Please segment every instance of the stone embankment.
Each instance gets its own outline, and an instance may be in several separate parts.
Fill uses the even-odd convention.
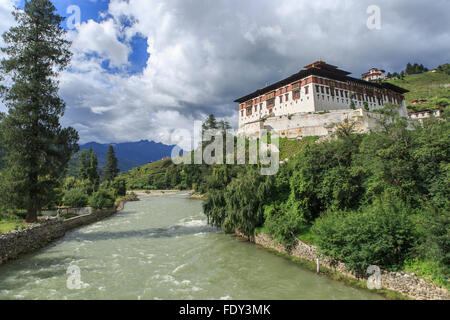
[[[413,274],[400,273],[381,270],[381,284],[383,288],[395,291],[414,299],[421,300],[449,300],[448,289],[438,287],[434,284],[419,278]],[[271,237],[261,232],[252,239],[255,243],[264,247],[269,248],[281,253],[305,260],[313,261],[315,264],[318,258],[320,265],[354,279],[363,280],[367,280],[367,278],[361,278],[348,271],[344,263],[334,261],[319,254],[317,247],[311,246],[300,241],[291,250],[287,250],[283,245],[277,244]]]
[[[105,209],[92,211],[92,213],[82,215],[65,220],[61,219],[51,219],[38,224],[33,225],[28,228],[18,231],[12,231],[8,233],[0,235],[0,265],[10,260],[19,258],[23,254],[29,253],[44,247],[56,240],[63,237],[65,233],[76,228],[96,222],[113,215],[117,212],[123,210],[127,200],[119,202],[116,208]]]

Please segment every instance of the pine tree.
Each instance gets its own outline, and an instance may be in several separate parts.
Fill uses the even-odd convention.
[[[414,70],[414,69],[411,63],[408,63],[405,70],[405,73],[409,75],[409,74],[413,74]]]
[[[89,161],[88,154],[86,149],[83,149],[80,154],[79,156],[78,175],[79,179],[83,180],[87,180],[89,178],[88,175]]]
[[[204,123],[203,122],[202,129],[202,133],[203,133],[208,130],[213,130],[218,129],[218,124],[216,119],[214,115],[212,113],[211,116],[210,114]]]
[[[94,150],[91,147],[89,150],[89,166],[87,172],[88,178],[92,185],[94,191],[97,191],[100,183],[100,180],[98,170],[98,160],[97,155]]]
[[[218,122],[218,128],[222,133],[224,136],[227,132],[227,131],[231,129],[231,124],[230,126],[229,122],[223,120]]]
[[[104,180],[110,182],[114,180],[117,176],[117,175],[120,171],[118,168],[118,160],[115,155],[114,149],[112,145],[110,145],[108,149],[107,156],[106,165],[104,171]]]
[[[59,121],[65,110],[65,103],[58,95],[58,85],[57,76],[68,64],[71,57],[69,41],[65,40],[65,31],[61,26],[63,18],[55,13],[55,8],[49,0],[31,0],[25,2],[24,10],[16,9],[13,14],[17,24],[2,35],[6,46],[2,50],[6,57],[1,61],[0,72],[2,83],[1,94],[8,111],[1,125],[1,140],[7,151],[6,162],[7,170],[2,174],[7,175],[9,192],[20,200],[15,205],[27,210],[26,222],[37,222],[37,213],[51,196],[57,179],[64,171],[73,153],[78,150],[78,133],[72,128],[62,128]]]

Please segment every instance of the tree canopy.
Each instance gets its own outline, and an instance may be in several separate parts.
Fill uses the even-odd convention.
[[[1,95],[8,111],[1,124],[0,132],[2,144],[7,151],[5,159],[6,169],[2,176],[7,178],[10,193],[17,194],[18,205],[27,209],[27,222],[37,221],[37,213],[48,200],[57,179],[65,169],[73,153],[77,151],[78,133],[72,128],[62,128],[59,121],[65,110],[65,103],[58,95],[58,73],[68,66],[71,56],[69,49],[71,43],[64,38],[66,31],[61,27],[62,17],[55,13],[56,9],[49,0],[31,0],[25,2],[24,10],[16,9],[13,14],[18,24],[2,35],[6,46],[1,49],[6,56],[1,62],[0,71],[2,80]]]

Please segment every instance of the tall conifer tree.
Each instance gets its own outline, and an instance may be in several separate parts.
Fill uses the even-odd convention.
[[[89,165],[87,173],[88,173],[88,178],[92,184],[93,186],[94,191],[97,191],[100,183],[100,179],[98,171],[98,160],[97,155],[94,150],[91,147],[89,150]]]
[[[36,222],[37,213],[52,194],[55,182],[65,169],[73,153],[77,151],[78,133],[72,128],[62,128],[59,121],[65,110],[65,104],[58,94],[58,75],[69,63],[71,56],[69,49],[71,43],[65,39],[65,30],[61,27],[62,17],[55,13],[55,8],[49,0],[30,0],[25,2],[24,10],[17,9],[13,12],[17,25],[2,35],[6,45],[2,50],[7,57],[1,61],[0,72],[2,79],[1,94],[8,111],[1,125],[1,140],[7,152],[6,163],[10,191],[17,196],[21,203],[16,205],[27,209],[27,222]]]
[[[108,149],[107,156],[106,165],[104,171],[104,180],[111,182],[112,181],[116,178],[118,173],[119,173],[118,164],[118,159],[116,158],[114,149],[112,145],[110,145]]]

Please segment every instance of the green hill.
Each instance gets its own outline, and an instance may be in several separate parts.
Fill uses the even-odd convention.
[[[405,95],[408,111],[418,111],[428,109],[432,109],[441,106],[450,105],[450,84],[449,65],[447,64],[438,68],[439,71],[405,76],[405,79],[400,79],[388,80],[387,82],[406,89],[411,91]],[[415,105],[411,103],[416,100],[427,100],[428,102],[423,104]]]
[[[186,166],[182,165],[178,166],[174,164],[170,158],[165,159],[134,168],[120,175],[126,179],[128,189],[133,190],[194,189],[200,191],[204,189],[213,174],[213,166],[202,165],[198,166]],[[284,138],[280,138],[280,160],[282,161],[293,156],[301,151],[305,145],[312,141],[315,141],[316,137],[309,137],[302,140],[291,140]],[[243,166],[235,166],[229,171],[237,171],[245,169]]]

